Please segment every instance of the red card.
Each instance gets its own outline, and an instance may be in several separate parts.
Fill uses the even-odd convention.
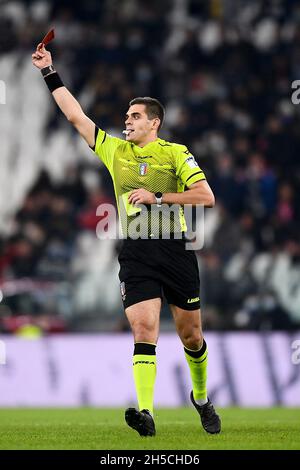
[[[43,39],[42,41],[42,45],[45,46],[53,40],[55,36],[54,32],[54,28],[52,28],[46,35]]]

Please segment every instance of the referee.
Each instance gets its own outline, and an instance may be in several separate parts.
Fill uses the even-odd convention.
[[[159,320],[163,293],[169,304],[178,334],[184,346],[184,352],[190,371],[192,383],[191,401],[199,414],[204,431],[212,434],[221,432],[220,419],[207,395],[206,383],[207,377],[207,346],[202,334],[199,291],[199,273],[195,253],[185,249],[184,234],[186,227],[182,206],[200,204],[211,208],[214,204],[214,196],[201,169],[185,146],[167,142],[157,137],[164,120],[164,108],[158,100],[148,97],[136,98],[131,101],[125,118],[126,140],[110,136],[85,115],[80,105],[64,85],[52,64],[51,53],[40,43],[32,56],[32,62],[41,72],[50,91],[60,109],[107,167],[113,180],[123,234],[125,238],[119,257],[120,269],[119,273],[121,294],[125,311],[134,336],[133,373],[139,409],[130,408],[125,411],[125,422],[142,436],[154,436],[156,431],[153,416],[153,401],[156,370],[156,347],[159,331]],[[171,206],[176,208],[171,212],[167,210]]]

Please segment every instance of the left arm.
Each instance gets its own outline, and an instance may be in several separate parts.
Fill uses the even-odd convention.
[[[162,203],[169,204],[178,204],[182,205],[187,204],[195,205],[200,204],[206,207],[213,207],[215,204],[215,198],[213,193],[209,185],[206,180],[202,180],[192,184],[188,189],[189,190],[179,193],[164,193],[162,199]],[[142,188],[133,190],[131,194],[128,199],[129,203],[134,204],[155,204],[156,200],[154,194]]]
[[[189,204],[195,205],[199,204],[207,207],[213,207],[215,204],[215,198],[213,193],[209,185],[206,180],[202,180],[192,184],[188,189],[188,190],[181,193],[164,193],[162,199],[162,203],[173,204],[182,204],[180,205]]]

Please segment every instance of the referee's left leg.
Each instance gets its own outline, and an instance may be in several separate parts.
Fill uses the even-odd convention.
[[[190,370],[193,387],[193,395],[198,404],[205,404],[207,401],[207,391],[206,387],[207,373],[207,349],[205,341],[203,337],[201,319],[201,314],[200,309],[192,310],[186,310],[171,304],[170,307],[175,323],[177,332],[183,344],[186,359],[188,363]]]
[[[192,383],[191,401],[200,415],[202,425],[206,432],[213,434],[221,432],[221,421],[207,395],[207,374],[208,352],[206,343],[203,336],[201,321],[201,314],[200,309],[192,310],[186,310],[172,304],[169,305],[173,316],[178,334],[183,344],[186,359],[189,366]]]

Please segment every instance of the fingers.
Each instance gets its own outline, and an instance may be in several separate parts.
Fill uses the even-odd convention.
[[[128,201],[130,204],[134,204],[141,203],[142,201],[140,197],[138,196],[134,196],[136,197],[132,197],[129,201],[129,198]]]
[[[136,192],[129,197],[131,198],[128,198],[128,202],[133,205],[146,203],[146,201],[142,194]]]
[[[135,203],[133,202],[137,200],[136,199],[138,196],[138,190],[133,190],[135,191],[132,191],[128,198],[128,202],[132,204]]]
[[[43,43],[39,43],[36,49],[36,54],[41,54],[41,57],[45,57],[47,53],[48,55],[49,53],[46,49]]]
[[[49,60],[50,59],[51,61],[51,56],[50,52],[46,50],[44,45],[43,43],[39,43],[37,47],[35,52],[32,55],[32,59],[33,63],[36,67],[41,68],[45,62],[46,66]]]
[[[131,203],[131,204],[135,205],[141,203],[142,203],[142,201],[140,197],[137,197],[133,199]]]
[[[131,204],[135,204],[139,198],[137,196],[133,197],[135,196],[131,197],[130,200],[128,197],[128,202]]]
[[[150,197],[151,193],[141,188],[132,191],[128,198],[128,202],[132,204],[151,204],[151,199]]]
[[[32,58],[37,59],[35,60],[41,59],[45,57],[45,54],[39,53],[41,52],[36,51],[36,52],[32,54]]]
[[[32,58],[35,60],[39,60],[44,58],[48,56],[50,54],[43,48],[44,49],[40,49],[36,48],[38,49],[32,54]]]

